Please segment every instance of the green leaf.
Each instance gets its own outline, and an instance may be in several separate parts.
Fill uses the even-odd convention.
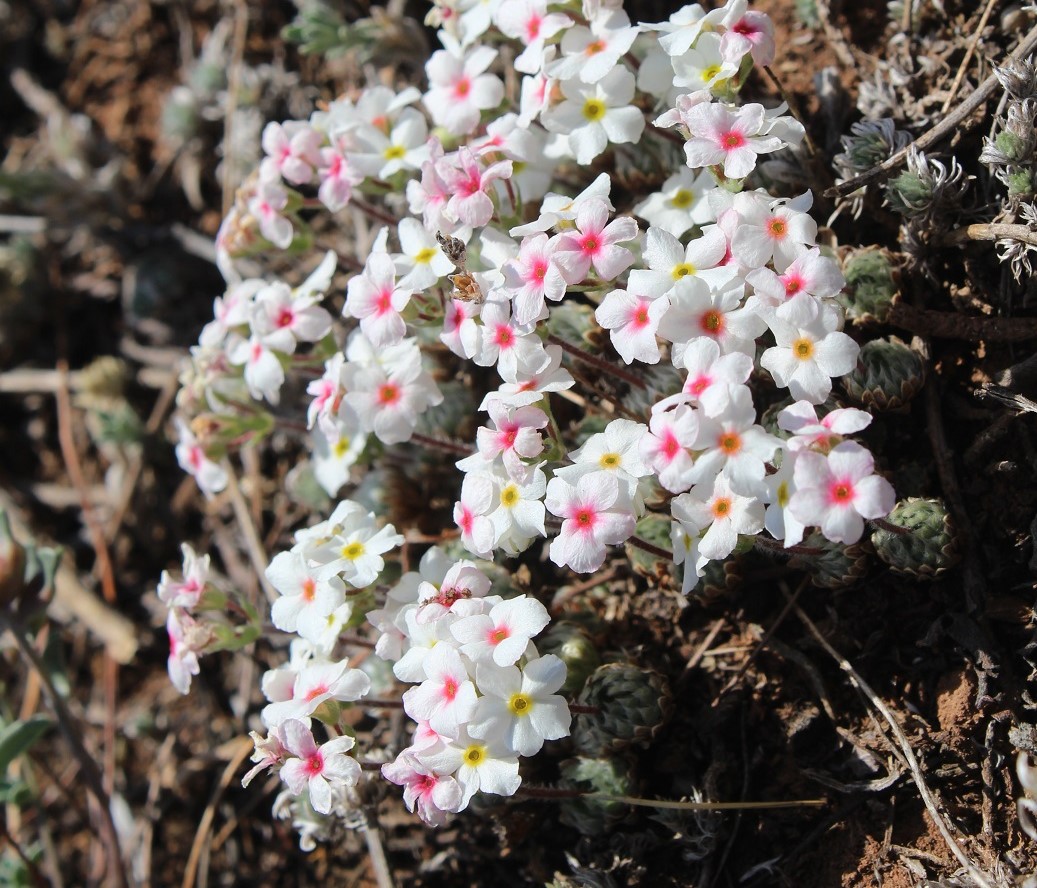
[[[52,720],[45,716],[37,715],[23,721],[17,721],[5,727],[0,733],[0,774],[5,773],[9,765],[14,759],[28,751],[35,742],[54,725]]]

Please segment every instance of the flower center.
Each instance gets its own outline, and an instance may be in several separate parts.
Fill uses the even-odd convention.
[[[393,160],[402,158],[406,155],[406,150],[403,146],[395,145],[391,145],[386,148],[383,154],[384,159],[389,160]]]
[[[504,488],[501,492],[500,496],[502,505],[508,508],[513,507],[520,499],[519,491],[515,485],[511,484]]]
[[[322,774],[324,767],[324,761],[322,756],[319,751],[306,759],[305,765],[307,773],[311,776],[316,776]]]
[[[689,263],[685,262],[674,267],[672,273],[674,280],[679,280],[679,279],[689,275],[694,275],[696,272],[695,266]]]
[[[459,80],[455,86],[455,94],[460,97],[465,97],[469,94],[471,86],[470,82],[467,77]]]
[[[693,193],[686,189],[679,189],[671,199],[670,204],[676,208],[682,209],[686,209],[693,203],[694,199]]]
[[[594,122],[601,120],[605,114],[606,106],[602,100],[595,98],[589,98],[585,101],[582,112],[587,121]]]
[[[308,602],[312,602],[315,597],[315,579],[307,577],[302,583],[301,597]]]
[[[378,400],[384,407],[395,403],[400,400],[400,390],[395,384],[387,383],[380,386],[378,390]]]
[[[365,553],[365,548],[362,542],[358,541],[354,541],[342,547],[340,551],[341,556],[350,561],[354,561],[360,557]]]
[[[707,376],[701,376],[691,382],[687,385],[686,390],[690,393],[697,397],[701,395],[711,384],[711,379]]]
[[[808,360],[812,357],[814,350],[814,345],[812,341],[804,337],[795,340],[792,346],[793,356],[802,361]]]
[[[835,481],[829,488],[829,499],[832,504],[843,505],[849,504],[853,499],[854,495],[854,486],[848,481]]]
[[[427,247],[420,250],[414,257],[415,264],[428,264],[436,254],[436,249],[429,247]]]
[[[486,747],[481,745],[472,745],[466,749],[463,755],[464,763],[469,766],[476,767],[483,763],[486,757]]]
[[[574,514],[573,519],[576,523],[579,530],[584,531],[588,531],[592,529],[595,522],[595,514],[590,508],[581,508]]]
[[[702,81],[708,85],[719,73],[721,69],[721,65],[717,64],[713,64],[702,70],[701,75]]]
[[[713,501],[711,509],[715,519],[720,519],[727,518],[730,513],[732,505],[730,498],[726,497],[720,497]]]
[[[621,461],[620,455],[616,453],[606,453],[601,456],[599,460],[599,464],[602,469],[609,470],[613,469],[619,466]]]
[[[721,450],[730,455],[737,453],[741,448],[741,440],[739,435],[734,432],[727,432],[720,436],[718,444]]]
[[[532,707],[533,700],[527,695],[522,693],[516,693],[511,696],[508,702],[508,708],[515,716],[523,716],[528,715]]]
[[[788,227],[786,222],[779,218],[773,218],[768,222],[767,229],[771,237],[778,239],[784,238],[788,232]]]
[[[733,150],[741,147],[745,145],[746,139],[740,132],[732,130],[728,132],[721,134],[720,141],[722,147],[727,150]]]
[[[716,336],[723,330],[723,315],[715,309],[711,309],[703,314],[700,323],[701,328],[706,334]]]

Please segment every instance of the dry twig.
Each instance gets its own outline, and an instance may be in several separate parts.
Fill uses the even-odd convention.
[[[982,888],[996,888],[989,876],[975,865],[955,839],[948,822],[940,810],[937,800],[927,784],[917,757],[906,735],[889,708],[846,659],[835,650],[813,622],[799,606],[792,602],[792,606],[800,620],[814,638],[846,674],[850,681],[881,715],[891,729],[898,745],[905,758],[913,779],[925,806],[942,837],[960,864],[974,881]]]
[[[937,143],[952,132],[975,111],[984,104],[999,85],[996,75],[991,74],[978,88],[953,111],[945,116],[930,130],[878,165],[853,178],[826,190],[823,195],[827,198],[844,197],[877,179],[887,176],[902,165],[913,150],[922,151]],[[1037,28],[1034,28],[1011,56],[1016,59],[1025,57],[1037,50]]]

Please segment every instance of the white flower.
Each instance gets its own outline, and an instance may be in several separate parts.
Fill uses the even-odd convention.
[[[228,480],[227,472],[218,464],[209,458],[186,423],[178,417],[176,423],[179,439],[176,449],[177,461],[183,470],[194,476],[200,489],[208,499],[225,488]]]
[[[286,632],[297,632],[302,637],[312,641],[319,637],[330,614],[344,602],[344,586],[338,577],[319,579],[313,575],[301,554],[296,552],[281,552],[272,559],[265,572],[266,577],[281,596],[273,604],[271,610],[271,620],[276,627]]]
[[[562,81],[561,87],[566,100],[541,114],[542,123],[549,131],[567,135],[569,148],[579,164],[586,165],[604,151],[608,144],[637,142],[643,133],[645,122],[641,111],[632,104],[635,90],[635,78],[626,67],[618,66],[595,83],[584,83],[574,79]]]
[[[484,73],[497,56],[497,50],[484,46],[465,51],[448,35],[442,34],[443,44],[448,48],[434,52],[425,67],[430,87],[423,100],[435,124],[443,127],[453,135],[461,136],[471,133],[478,125],[481,111],[497,107],[503,99],[504,85],[496,76]]]
[[[779,387],[787,387],[794,398],[807,400],[815,404],[823,403],[831,392],[831,379],[849,373],[854,369],[860,349],[854,340],[836,329],[840,319],[839,311],[834,310],[821,312],[814,322],[797,326],[784,322],[775,315],[767,320],[777,344],[764,352],[760,359],[760,365],[770,372]]]
[[[441,775],[453,775],[462,789],[462,799],[458,810],[463,810],[477,791],[506,796],[514,795],[521,783],[517,755],[500,739],[479,740],[470,736],[463,727],[457,737],[446,742],[442,747],[423,752],[418,756],[424,765]]]
[[[425,679],[421,684],[406,691],[403,696],[404,708],[408,715],[415,719],[427,720],[432,728],[442,736],[456,737],[460,726],[467,724],[475,710],[477,692],[459,652],[447,642],[443,641],[435,645],[425,657],[424,662]]]
[[[556,693],[566,680],[566,666],[557,656],[548,655],[527,662],[521,671],[517,666],[502,667],[490,662],[478,662],[476,669],[477,682],[482,693],[468,727],[469,733],[476,738],[500,738],[512,750],[522,756],[535,755],[542,747],[545,740],[555,740],[569,735],[571,717],[566,700]]]
[[[633,534],[636,522],[630,498],[614,474],[602,470],[582,476],[574,486],[561,478],[552,478],[548,485],[545,504],[551,513],[564,519],[560,533],[551,543],[550,558],[558,566],[569,566],[579,573],[589,573],[598,570],[604,562],[607,546],[623,542]]]
[[[731,179],[744,179],[756,168],[758,154],[775,152],[786,145],[779,137],[766,135],[765,110],[761,104],[751,103],[735,108],[718,103],[704,103],[694,106],[683,118],[691,134],[685,148],[688,164],[692,169],[722,164],[724,176]]]

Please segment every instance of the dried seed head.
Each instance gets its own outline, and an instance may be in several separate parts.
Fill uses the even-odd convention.
[[[1020,101],[1037,98],[1037,66],[1035,66],[1033,57],[1026,60],[1012,60],[1006,65],[1002,67],[994,65],[994,72],[999,81],[1010,97]]]
[[[479,284],[471,274],[462,268],[458,273],[448,276],[454,287],[451,297],[467,302],[481,303],[485,296]]]
[[[464,270],[467,258],[466,247],[463,241],[458,238],[451,236],[444,236],[441,231],[437,231],[436,236],[437,240],[448,259],[453,262],[459,270]]]

